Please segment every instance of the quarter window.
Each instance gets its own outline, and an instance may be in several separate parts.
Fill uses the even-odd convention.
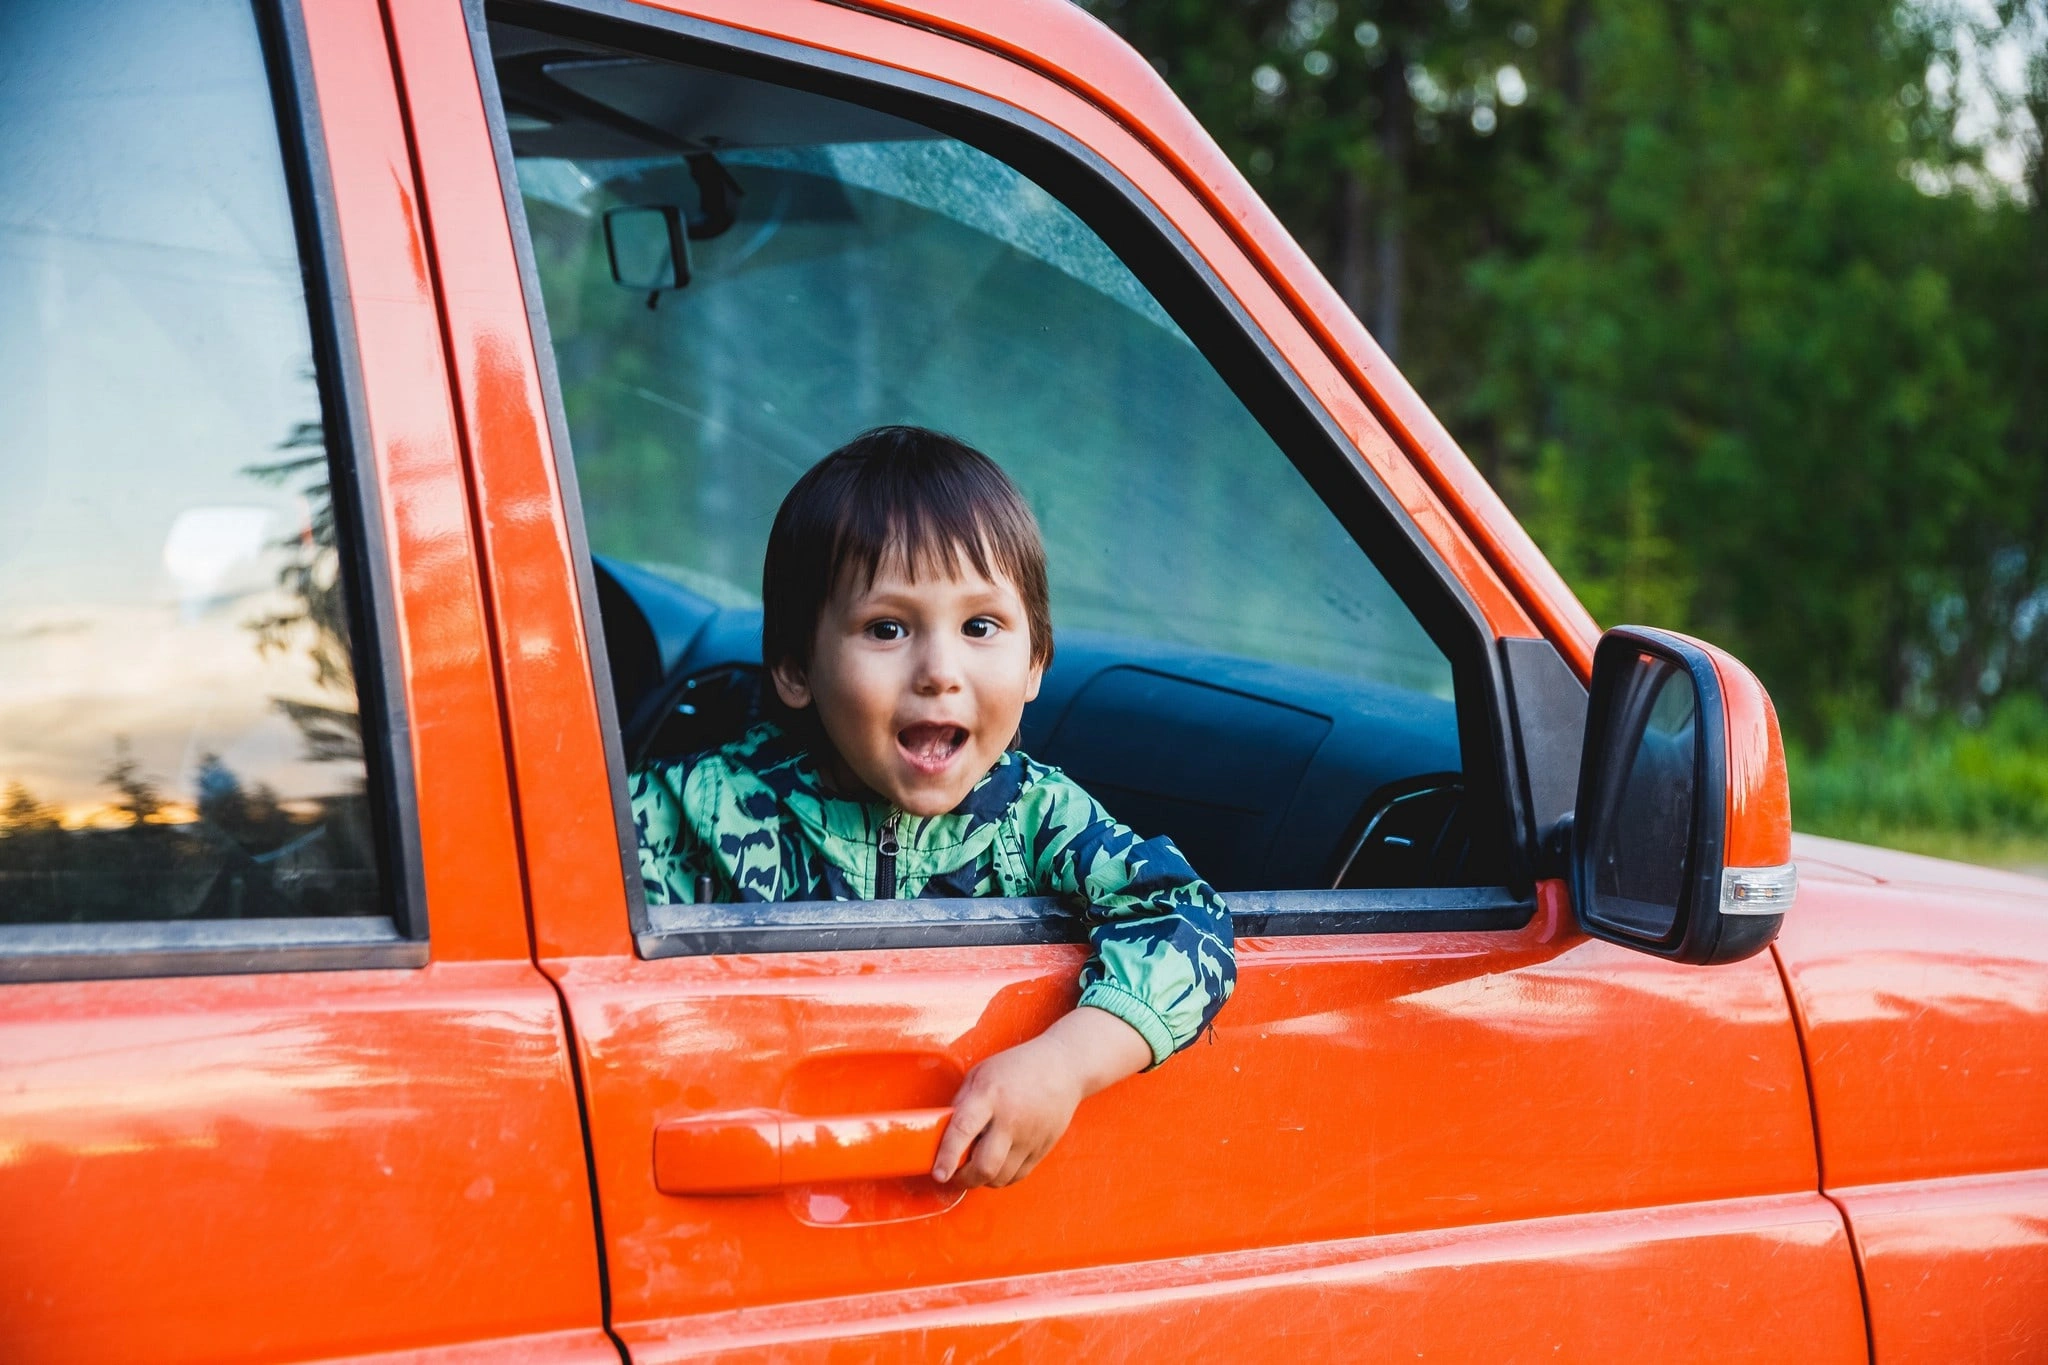
[[[266,56],[247,0],[108,0],[90,5],[34,3],[0,6],[0,340],[0,925],[389,915],[378,874],[340,515],[299,249]]]

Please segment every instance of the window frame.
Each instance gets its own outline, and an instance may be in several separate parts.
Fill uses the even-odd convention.
[[[1227,892],[1237,933],[1264,935],[1513,930],[1535,916],[1536,820],[1514,714],[1529,670],[1495,637],[1474,597],[1426,539],[1326,408],[1177,227],[1108,160],[1062,129],[1014,105],[933,78],[626,0],[462,0],[535,353],[573,563],[612,797],[632,935],[640,958],[764,951],[819,951],[1083,941],[1080,923],[1053,898],[787,903],[777,923],[656,927],[642,889],[621,735],[560,379],[488,34],[491,18],[668,61],[727,72],[859,104],[914,121],[995,157],[1057,198],[1109,247],[1173,319],[1405,604],[1451,665],[1466,790],[1485,792],[1489,804],[1477,816],[1500,830],[1505,876],[1498,886]],[[1564,666],[1548,641],[1531,641],[1554,660]]]
[[[315,381],[320,400],[350,630],[382,915],[243,919],[172,919],[0,925],[0,984],[17,982],[422,967],[429,961],[427,902],[402,663],[390,643],[398,640],[397,607],[375,464],[362,455],[372,449],[355,326],[346,280],[335,196],[300,0],[248,0],[269,82],[306,299]]]

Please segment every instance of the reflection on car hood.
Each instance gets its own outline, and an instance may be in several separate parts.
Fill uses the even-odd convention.
[[[2048,902],[2048,879],[2035,876],[1807,834],[1794,834],[1793,851],[1803,877],[1824,880],[1890,884],[1999,893]]]

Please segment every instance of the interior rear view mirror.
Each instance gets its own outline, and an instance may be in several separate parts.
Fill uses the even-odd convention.
[[[691,277],[688,241],[680,209],[673,205],[619,206],[606,210],[602,219],[612,278],[621,286],[653,295],[686,287]]]
[[[1785,760],[1775,711],[1765,690],[1749,670],[1725,652],[1685,636],[1637,627],[1618,627],[1603,635],[1595,654],[1577,800],[1569,838],[1569,878],[1572,901],[1581,926],[1593,936],[1682,962],[1730,962],[1756,954],[1774,938],[1796,893]]]

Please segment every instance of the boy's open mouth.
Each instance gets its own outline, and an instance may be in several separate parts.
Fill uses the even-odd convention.
[[[944,769],[967,742],[970,733],[962,726],[940,723],[920,723],[903,728],[897,735],[899,745],[913,766],[927,772],[936,773]]]

